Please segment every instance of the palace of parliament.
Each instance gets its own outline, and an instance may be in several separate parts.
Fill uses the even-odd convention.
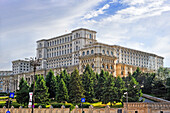
[[[55,75],[59,74],[61,70],[66,69],[69,74],[76,68],[78,69],[80,74],[82,73],[88,63],[95,72],[99,73],[102,69],[108,72],[114,76],[119,76],[124,77],[128,76],[129,73],[133,73],[138,66],[143,72],[154,72],[160,68],[158,67],[163,67],[163,57],[154,54],[141,51],[120,46],[116,45],[110,45],[102,43],[97,42],[96,37],[96,31],[91,30],[82,28],[74,30],[70,33],[55,37],[54,38],[38,40],[37,43],[36,53],[36,57],[41,59],[41,65],[37,68],[36,74],[40,74],[45,76],[51,68]],[[16,91],[19,87],[19,81],[23,76],[30,86],[34,78],[33,77],[34,73],[29,61],[25,60],[16,60],[12,62],[12,71],[0,71],[0,92]]]

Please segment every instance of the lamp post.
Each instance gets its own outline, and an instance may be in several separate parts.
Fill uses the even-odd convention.
[[[34,76],[33,77],[33,94],[32,99],[33,97],[32,102],[32,113],[34,113],[34,104],[35,100],[34,96],[35,92],[35,79],[36,67],[39,66],[40,66],[41,62],[40,64],[40,59],[36,59],[36,57],[34,58],[31,57],[30,59],[26,59],[30,61],[30,66],[33,67]]]
[[[124,95],[126,95],[126,102],[127,108],[126,113],[128,112],[128,92],[125,92]]]

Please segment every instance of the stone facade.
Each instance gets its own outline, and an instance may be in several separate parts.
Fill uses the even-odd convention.
[[[66,69],[69,74],[77,67],[81,75],[86,65],[89,64],[95,72],[99,73],[102,69],[109,72],[111,74],[116,77],[117,76],[126,77],[129,73],[133,73],[138,66],[143,72],[155,72],[159,67],[163,67],[163,57],[154,54],[128,48],[116,45],[110,45],[97,42],[96,37],[96,31],[91,30],[82,28],[71,31],[73,32],[66,34],[54,38],[38,40],[37,42],[36,57],[42,59],[41,64],[37,69],[36,74],[40,74],[45,76],[50,69],[54,70],[55,75],[59,74],[61,70]],[[12,62],[12,74],[4,76],[0,75],[1,85],[3,85],[0,90],[4,92],[11,91],[17,91],[21,77],[24,77],[27,81],[30,86],[33,80],[33,72],[31,67],[29,61],[21,60],[16,60]]]

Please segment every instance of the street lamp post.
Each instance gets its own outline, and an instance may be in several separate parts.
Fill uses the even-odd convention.
[[[126,95],[126,104],[127,108],[126,113],[128,113],[128,92],[123,93]]]
[[[34,74],[33,79],[33,90],[32,103],[32,113],[34,113],[34,104],[35,100],[34,96],[35,92],[35,79],[36,67],[39,66],[40,66],[41,62],[40,64],[40,59],[36,59],[36,56],[35,58],[31,58],[29,59],[30,63],[30,65],[31,67],[32,65]]]

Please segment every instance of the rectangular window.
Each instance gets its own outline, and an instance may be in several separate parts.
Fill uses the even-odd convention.
[[[138,113],[138,111],[135,111],[135,113]]]

